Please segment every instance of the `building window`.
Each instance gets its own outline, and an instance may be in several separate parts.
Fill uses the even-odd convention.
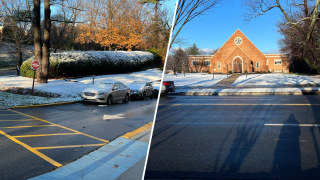
[[[274,65],[281,65],[282,63],[282,59],[275,59],[274,61]]]
[[[256,62],[256,68],[260,68],[260,62]]]
[[[268,65],[268,60],[267,58],[266,65]]]
[[[218,62],[218,69],[221,69],[221,62]]]
[[[211,64],[210,60],[204,60],[203,62],[204,66],[210,66]]]
[[[193,66],[199,65],[199,60],[193,60],[192,63]]]

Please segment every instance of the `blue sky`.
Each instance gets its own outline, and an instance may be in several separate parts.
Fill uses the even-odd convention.
[[[185,38],[188,42],[188,46],[181,46],[183,47],[187,47],[194,43],[197,44],[200,49],[215,49],[221,47],[238,28],[264,53],[278,53],[279,48],[277,42],[281,35],[277,31],[276,23],[281,17],[280,11],[277,9],[272,10],[264,15],[259,17],[258,18],[247,23],[243,21],[243,13],[245,8],[241,6],[241,1],[231,1],[225,4],[214,12],[201,17],[197,17],[184,26],[182,30],[179,34],[179,37]],[[179,45],[173,45],[173,47],[179,47]]]

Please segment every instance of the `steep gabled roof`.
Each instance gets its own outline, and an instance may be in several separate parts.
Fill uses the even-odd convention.
[[[222,51],[225,53],[219,55],[221,55],[221,58],[225,59],[226,57],[230,55],[230,53],[236,49],[236,47],[240,47],[241,50],[249,57],[248,53],[246,53],[246,47],[241,47],[243,43],[246,43],[247,45],[245,46],[248,46],[248,42],[250,47],[250,45],[255,48],[262,57],[266,57],[265,56],[250,40],[250,39],[245,36],[243,32],[239,29],[237,29],[229,38],[222,46],[218,51],[218,52],[213,55],[213,59],[215,56]],[[227,44],[230,41],[234,39],[240,36],[243,40],[243,41],[241,45],[237,45],[233,43],[229,44],[228,45],[234,46],[234,48],[227,47]],[[246,42],[244,42],[245,40],[243,39],[246,39]]]

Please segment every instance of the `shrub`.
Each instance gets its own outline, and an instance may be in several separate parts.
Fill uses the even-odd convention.
[[[140,68],[152,64],[155,60],[153,54],[148,52],[134,51],[127,52],[121,51],[89,51],[85,52],[77,51],[70,51],[72,52],[56,53],[51,53],[49,61],[49,77],[70,76],[77,76],[106,74],[117,73],[121,73]],[[30,69],[31,63],[35,58],[34,56],[24,62],[21,67],[21,75],[28,77],[33,77],[33,70]]]
[[[228,70],[229,74],[233,74],[232,73],[231,69],[229,72]]]

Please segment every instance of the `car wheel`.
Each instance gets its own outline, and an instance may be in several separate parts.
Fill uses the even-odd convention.
[[[107,103],[107,105],[111,105],[112,103],[112,96],[110,94],[107,99],[106,105]]]
[[[123,102],[126,103],[130,102],[129,101],[129,95],[127,93]]]
[[[141,95],[141,100],[143,100],[144,101],[146,97],[146,92],[143,92],[142,97]]]

